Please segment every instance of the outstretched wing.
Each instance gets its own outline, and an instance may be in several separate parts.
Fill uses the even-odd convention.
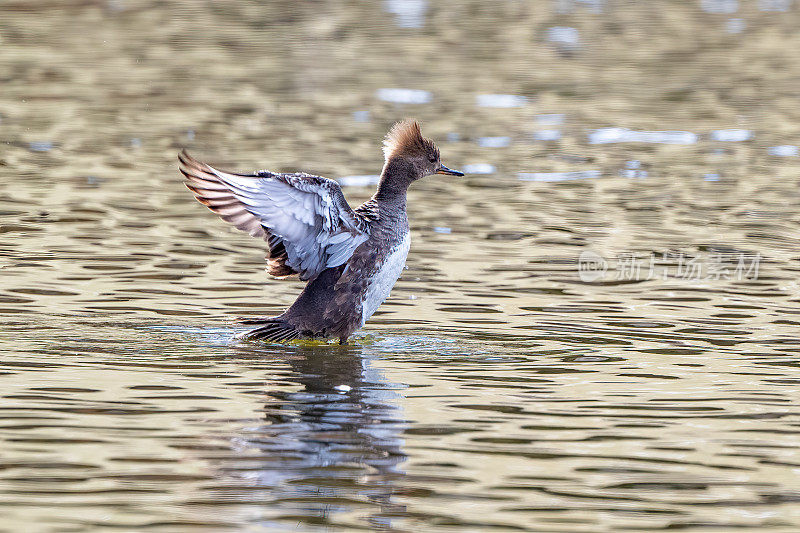
[[[186,184],[198,200],[231,224],[255,237],[262,237],[269,243],[268,272],[276,276],[286,276],[297,272],[303,280],[311,279],[327,268],[341,265],[351,257],[355,249],[368,238],[368,227],[365,220],[353,211],[346,201],[339,185],[335,181],[303,173],[284,174],[259,171],[250,175],[222,172],[193,158],[184,151],[179,155],[180,169],[187,179]]]

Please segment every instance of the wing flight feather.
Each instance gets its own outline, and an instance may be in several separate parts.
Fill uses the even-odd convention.
[[[186,184],[200,202],[216,213],[224,220],[255,237],[263,238],[269,243],[268,268],[270,274],[281,277],[298,273],[303,280],[311,279],[327,268],[338,266],[346,262],[360,244],[367,240],[369,234],[366,220],[352,210],[346,201],[339,185],[335,181],[303,173],[284,174],[261,171],[248,175],[220,171],[193,158],[184,151],[179,156],[181,172],[186,176]]]

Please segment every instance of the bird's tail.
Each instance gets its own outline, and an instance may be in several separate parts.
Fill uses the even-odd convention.
[[[240,322],[246,324],[255,324],[260,326],[240,335],[239,338],[245,340],[261,340],[273,342],[287,342],[300,337],[300,333],[295,327],[278,317],[272,318],[241,319]]]

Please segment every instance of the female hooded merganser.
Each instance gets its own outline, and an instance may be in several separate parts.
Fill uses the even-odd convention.
[[[406,208],[406,192],[411,183],[425,176],[435,174],[464,175],[441,164],[439,150],[431,140],[422,137],[418,122],[402,121],[392,127],[384,140],[385,161],[377,190],[372,198],[354,210],[348,205],[336,181],[304,173],[275,173],[263,170],[250,174],[229,173],[217,170],[192,158],[184,151],[179,155],[180,169],[187,179],[186,184],[199,201],[237,228],[268,241],[267,272],[273,276],[282,278],[296,274],[308,283],[295,302],[279,316],[243,320],[260,326],[245,334],[244,338],[281,342],[296,339],[337,339],[343,344],[352,333],[361,328],[389,295],[404,266],[410,245],[410,234]]]

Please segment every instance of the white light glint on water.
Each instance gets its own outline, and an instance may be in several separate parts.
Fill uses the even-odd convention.
[[[482,137],[477,139],[477,144],[482,147],[496,148],[505,147],[509,146],[511,142],[511,138],[506,136],[499,136],[497,137]]]
[[[726,32],[733,34],[737,34],[743,32],[746,28],[746,23],[744,19],[738,18],[730,18],[726,23]]]
[[[599,170],[587,170],[585,171],[559,172],[536,172],[532,173],[522,172],[518,173],[518,179],[524,181],[549,182],[564,181],[599,178],[603,173]]]
[[[702,10],[708,13],[719,14],[730,14],[738,11],[738,0],[700,0],[700,6]]]
[[[710,133],[711,140],[726,142],[740,142],[750,140],[753,136],[753,132],[749,130],[739,129],[726,129],[724,130],[715,130]]]
[[[381,88],[376,91],[376,97],[381,100],[394,103],[403,104],[422,104],[431,102],[432,98],[432,94],[428,91],[423,90],[400,88]]]
[[[408,28],[422,28],[425,24],[425,16],[428,8],[428,4],[427,0],[385,0],[385,10],[395,15],[395,22],[399,27]]]
[[[460,169],[466,174],[490,174],[495,173],[496,169],[493,165],[486,163],[477,163],[473,164],[469,164],[465,165]]]
[[[563,124],[565,116],[564,114],[540,114],[535,117],[536,124],[542,125],[551,126]]]
[[[784,12],[789,11],[792,5],[792,0],[759,0],[758,7],[760,11],[769,12]]]
[[[354,121],[362,123],[369,122],[370,118],[370,112],[367,110],[360,110],[352,112],[352,117]]]
[[[482,94],[476,96],[476,105],[480,107],[508,108],[519,107],[523,106],[527,104],[527,98],[523,96],[507,94]]]
[[[534,140],[539,141],[556,141],[561,139],[562,137],[561,131],[556,129],[549,129],[545,130],[534,131],[533,136]]]
[[[697,135],[691,132],[685,131],[635,131],[624,128],[602,128],[590,132],[588,139],[590,144],[601,144],[631,142],[673,144],[693,144],[697,142]]]
[[[378,175],[353,175],[349,176],[344,176],[337,179],[338,183],[343,187],[361,187],[374,185],[379,182],[380,176]]]
[[[577,47],[580,42],[580,38],[578,30],[573,27],[555,26],[547,29],[546,37],[549,42],[570,47]]]
[[[792,145],[782,145],[778,146],[769,147],[768,150],[769,155],[781,157],[792,157],[797,156],[800,152],[798,146]]]

